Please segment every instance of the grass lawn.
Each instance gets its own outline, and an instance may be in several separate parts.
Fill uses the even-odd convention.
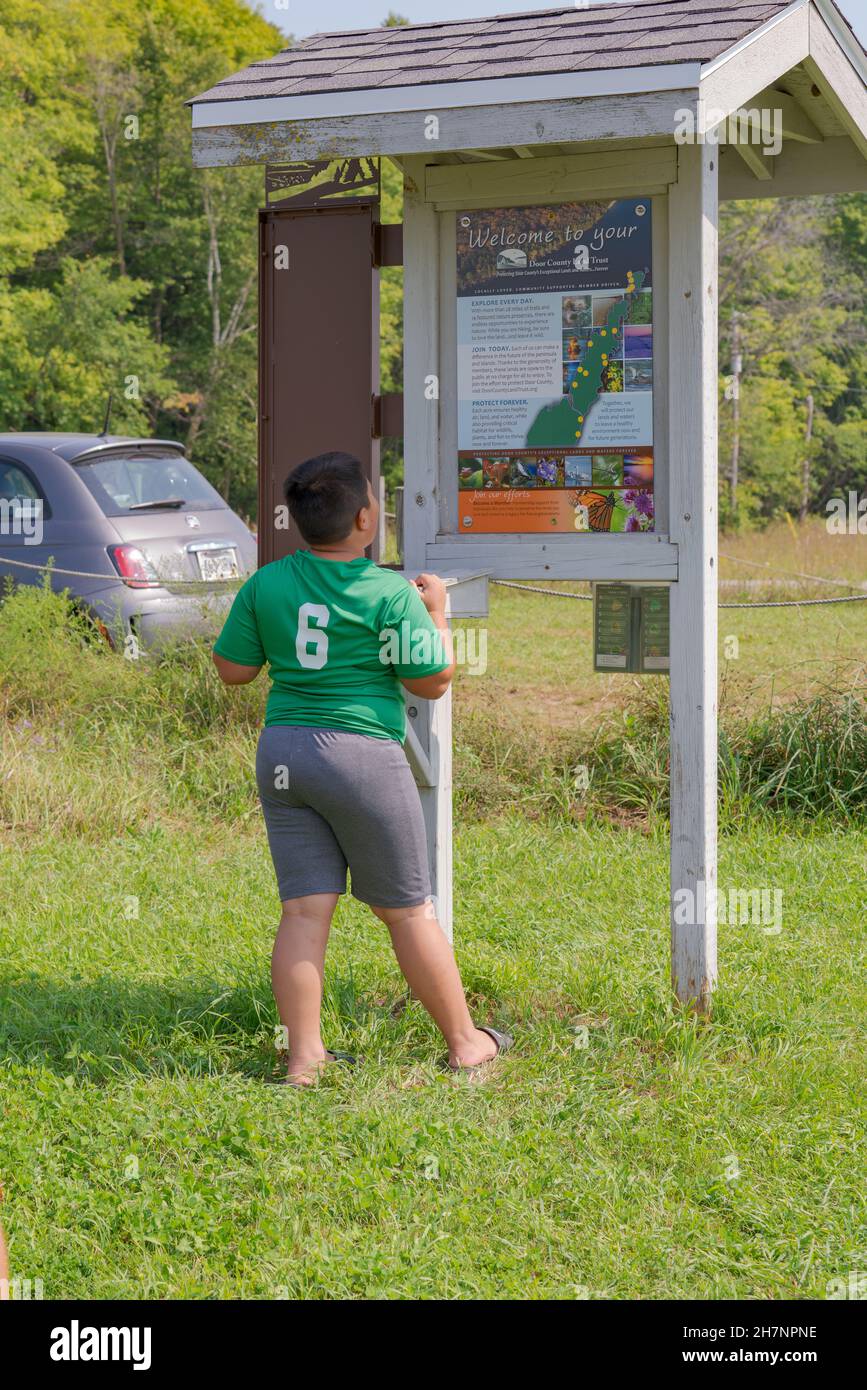
[[[275,1070],[274,1013],[266,970],[276,898],[263,834],[257,829],[155,827],[113,839],[6,836],[0,1004],[0,1168],[14,1274],[43,1281],[45,1298],[234,1297],[823,1298],[827,1281],[864,1266],[857,1092],[864,1078],[856,1039],[864,1007],[858,940],[863,918],[864,835],[856,830],[781,834],[770,825],[721,842],[720,882],[784,887],[783,931],[771,936],[750,925],[721,928],[721,985],[711,1026],[676,1017],[667,1001],[667,843],[663,834],[508,819],[458,826],[456,937],[463,971],[478,1019],[515,1026],[517,1047],[484,1086],[445,1073],[436,1032],[416,1004],[401,1008],[402,986],[382,927],[357,904],[342,900],[329,958],[326,1040],[365,1056],[357,1074],[334,1071],[309,1095],[263,1084]]]
[[[279,1069],[267,962],[278,903],[251,775],[265,682],[231,692],[218,684],[205,646],[134,663],[81,639],[60,601],[31,589],[0,605],[0,1187],[13,1277],[41,1281],[45,1298],[824,1298],[829,1282],[864,1270],[862,1041],[865,821],[867,604],[720,613],[720,635],[740,638],[722,670],[720,887],[783,889],[782,931],[720,926],[720,984],[710,1024],[675,1012],[669,995],[666,681],[591,673],[590,605],[496,588],[491,596],[485,675],[459,674],[456,684],[456,946],[476,1019],[515,1028],[516,1046],[482,1085],[445,1071],[440,1038],[418,1004],[407,1004],[384,929],[361,905],[342,899],[327,965],[326,1043],[364,1056],[356,1073],[332,1067],[316,1090],[302,1093],[268,1084]],[[858,579],[848,538],[828,538],[822,523],[726,541],[727,550],[790,570]],[[575,768],[592,755],[594,803],[576,796]]]
[[[592,723],[634,703],[643,689],[659,687],[659,678],[594,673],[592,663],[592,603],[492,587],[490,620],[487,624],[486,670],[481,675],[460,669],[456,687],[464,709],[485,711],[492,719],[523,721],[532,736],[533,727],[567,729]],[[842,690],[867,688],[867,601],[781,609],[720,609],[719,617],[720,708],[723,716],[760,711],[831,688]],[[721,539],[722,556],[740,556],[749,566],[721,559],[722,579],[759,581],[759,587],[723,587],[720,602],[839,597],[853,590],[791,578],[798,573],[842,578],[855,586],[864,585],[863,536],[828,536],[822,522],[813,519],[793,537],[783,522],[758,535]],[[590,594],[589,585],[533,581],[534,586]],[[475,657],[478,643],[467,651]],[[483,626],[482,620],[462,626]]]

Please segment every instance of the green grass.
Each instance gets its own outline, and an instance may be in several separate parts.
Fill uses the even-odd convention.
[[[228,690],[217,681],[205,641],[130,661],[92,640],[51,592],[27,588],[0,605],[0,826],[90,837],[207,817],[245,823],[257,814],[255,788],[249,772],[268,682]],[[584,701],[581,674],[569,685],[569,660],[589,666],[589,606],[507,590],[494,590],[487,630],[489,669],[479,677],[460,670],[455,697],[456,805],[465,816],[492,816],[519,804],[529,817],[651,819],[668,815],[668,679],[594,676],[595,704]],[[731,701],[728,666],[722,680],[720,812],[725,826],[765,812],[864,822],[867,811],[867,697],[863,661],[842,657],[831,617],[831,658],[818,661],[803,689],[760,703]],[[532,631],[540,660],[527,661],[527,634]],[[787,609],[778,624],[794,622]],[[519,676],[518,660],[532,675]]]
[[[418,1004],[407,1005],[383,927],[356,902],[341,900],[328,962],[325,1039],[364,1058],[356,1074],[332,1069],[312,1093],[267,1085],[278,1069],[267,961],[278,904],[250,771],[263,690],[223,690],[202,647],[132,663],[95,645],[55,601],[32,590],[0,606],[0,1179],[13,1276],[43,1282],[44,1297],[293,1298],[824,1298],[828,1282],[863,1268],[863,983],[865,730],[859,605],[815,622],[814,655],[794,688],[771,663],[812,629],[797,611],[745,617],[768,626],[768,669],[748,643],[749,681],[780,682],[774,696],[723,703],[721,887],[783,889],[783,928],[720,927],[720,984],[711,1023],[677,1013],[669,992],[664,681],[589,676],[586,605],[495,590],[489,627],[489,674],[457,681],[456,944],[475,1017],[516,1030],[516,1047],[482,1086],[444,1070],[441,1040]],[[592,764],[591,793],[576,797],[576,763]]]
[[[860,835],[777,836],[770,829],[721,846],[721,883],[785,885],[783,931],[776,937],[746,925],[721,931],[722,982],[711,1026],[677,1016],[667,1002],[666,845],[662,836],[584,828],[535,830],[516,819],[459,831],[457,933],[460,961],[477,1018],[515,1026],[517,1047],[485,1086],[446,1074],[437,1033],[416,1004],[397,1011],[402,988],[382,927],[357,904],[342,902],[329,956],[325,1037],[365,1057],[358,1074],[332,1072],[313,1094],[264,1085],[276,1066],[267,959],[276,902],[263,837],[197,829],[136,835],[86,849],[66,837],[6,851],[0,1040],[5,1210],[14,1268],[20,1277],[43,1278],[46,1297],[576,1297],[824,1297],[825,1282],[852,1269],[865,1240],[858,1218],[862,1165],[857,1153],[858,1090],[863,1079],[857,1039],[864,1003],[856,950],[865,846]]]
[[[438,1036],[416,1004],[396,1013],[403,987],[381,926],[356,903],[342,903],[329,957],[325,1038],[365,1055],[360,1073],[331,1073],[312,1095],[264,1085],[276,1065],[267,960],[276,900],[262,834],[156,831],[86,850],[68,837],[6,852],[0,1045],[7,1222],[14,1267],[21,1276],[42,1277],[47,1297],[574,1297],[578,1290],[613,1298],[823,1297],[825,1282],[853,1267],[865,1240],[857,1216],[861,1188],[856,1119],[860,1083],[859,890],[866,846],[859,834],[780,838],[770,830],[722,845],[720,883],[785,884],[784,931],[775,937],[748,926],[721,930],[722,981],[712,1026],[674,1015],[667,994],[666,845],[662,837],[596,828],[530,830],[521,819],[459,831],[457,930],[461,966],[478,1018],[514,1025],[518,1045],[491,1082],[479,1087],[445,1073]]]

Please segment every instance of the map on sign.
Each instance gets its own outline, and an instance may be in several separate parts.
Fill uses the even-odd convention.
[[[650,199],[625,200],[457,214],[459,523],[463,532],[649,531],[653,529],[653,336]]]

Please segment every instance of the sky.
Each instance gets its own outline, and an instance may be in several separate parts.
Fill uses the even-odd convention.
[[[392,9],[415,23],[486,17],[492,15],[558,8],[557,0],[258,0],[258,5],[253,5],[286,33],[301,38],[313,33],[377,27]],[[838,5],[855,29],[862,43],[867,47],[867,0],[838,0]],[[560,7],[564,7],[564,0],[560,0]]]

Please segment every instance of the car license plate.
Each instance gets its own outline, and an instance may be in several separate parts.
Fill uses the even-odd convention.
[[[222,549],[196,550],[201,578],[207,581],[220,581],[239,577],[239,573],[236,552],[232,546]]]

